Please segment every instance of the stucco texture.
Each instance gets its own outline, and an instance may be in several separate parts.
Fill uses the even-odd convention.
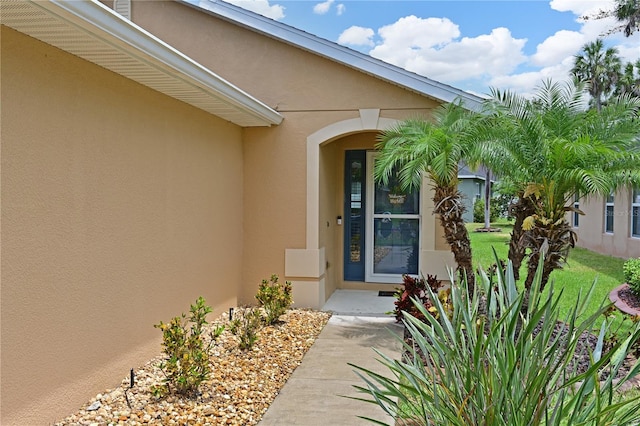
[[[130,369],[160,351],[160,333],[152,325],[189,310],[189,304],[202,294],[214,308],[214,315],[240,303],[255,303],[255,293],[261,280],[275,273],[294,280],[294,293],[312,295],[312,306],[321,306],[336,288],[365,288],[367,284],[342,281],[343,233],[335,218],[343,215],[343,174],[345,149],[372,149],[380,127],[371,124],[417,116],[428,117],[437,101],[174,1],[133,1],[132,18],[135,23],[281,113],[283,124],[266,128],[241,128],[2,26],[2,172],[1,241],[2,425],[49,423],[77,408],[90,396],[119,383]],[[429,271],[444,264],[442,253],[449,252],[433,214],[429,188],[424,184],[423,194],[421,258]],[[286,264],[287,259],[302,259],[301,265]],[[297,271],[286,277],[287,268]]]
[[[578,246],[604,254],[626,259],[640,257],[640,238],[631,236],[632,204],[632,189],[627,187],[619,190],[615,193],[613,209],[613,233],[604,232],[605,218],[605,200],[598,196],[592,196],[580,200],[579,208],[586,214],[579,216],[579,227],[574,229],[578,236],[577,242]],[[567,220],[572,224],[572,217],[568,215]]]
[[[152,325],[186,311],[199,295],[215,307],[214,315],[236,305],[242,273],[243,215],[243,148],[240,128],[12,30],[2,26],[1,234],[2,425],[50,423],[78,408],[89,396],[119,383],[131,367],[139,365],[160,352],[160,332]]]

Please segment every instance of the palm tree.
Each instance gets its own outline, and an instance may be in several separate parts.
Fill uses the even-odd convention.
[[[573,83],[563,85],[548,81],[541,86],[532,100],[514,93],[493,91],[493,97],[487,104],[482,151],[484,164],[517,185],[520,201],[515,212],[516,220],[510,246],[521,251],[509,255],[524,256],[525,249],[529,252],[528,269],[525,285],[528,289],[533,282],[540,256],[544,256],[541,287],[545,286],[552,271],[562,266],[576,238],[565,216],[575,195],[606,194],[626,184],[640,182],[640,149],[636,138],[640,131],[640,121],[637,115],[640,101],[629,96],[611,99],[599,112],[584,109],[584,91],[582,85]]]
[[[586,20],[594,20],[603,19],[611,17],[615,17],[619,24],[606,32],[607,35],[621,31],[629,38],[636,30],[640,30],[640,0],[615,0],[615,8],[606,10],[601,9],[596,13],[582,16],[581,19]]]
[[[469,284],[469,291],[473,294],[475,279],[472,263],[471,245],[463,217],[465,208],[458,190],[458,163],[469,158],[471,146],[464,140],[465,131],[471,126],[474,115],[463,108],[459,101],[439,107],[433,114],[433,122],[422,119],[410,119],[400,123],[381,134],[377,146],[379,153],[376,159],[374,173],[376,180],[386,184],[393,172],[397,170],[401,185],[405,189],[417,187],[421,184],[423,175],[429,178],[434,190],[434,213],[438,215],[446,239],[457,263],[460,277],[466,276]]]
[[[640,0],[616,0],[616,8],[614,12],[615,16],[618,21],[626,22],[624,29],[625,36],[629,37],[635,30],[640,30]]]
[[[629,94],[635,97],[640,97],[640,59],[634,63],[630,62],[625,65],[624,71],[621,75],[615,90],[614,94],[620,96],[620,95]]]
[[[616,48],[608,48],[604,51],[604,45],[602,39],[598,39],[595,41],[584,45],[581,52],[574,57],[574,65],[571,72],[577,79],[588,83],[591,96],[595,106],[596,110],[600,111],[603,103],[614,88],[620,74],[621,61]]]
[[[528,167],[522,167],[535,157],[537,147],[529,144],[523,144],[516,149],[514,136],[517,132],[514,117],[521,117],[525,111],[516,111],[514,104],[513,109],[509,109],[513,95],[494,90],[492,100],[486,102],[483,117],[475,122],[475,126],[469,132],[469,138],[474,141],[475,146],[474,153],[479,156],[476,160],[491,168],[500,180],[502,191],[511,194],[512,200],[508,206],[509,216],[515,219],[509,243],[508,259],[512,262],[515,280],[519,280],[520,267],[526,255],[526,247],[522,244],[523,226],[523,219],[535,213],[534,204],[530,198],[524,196],[524,187],[521,183],[531,181]]]

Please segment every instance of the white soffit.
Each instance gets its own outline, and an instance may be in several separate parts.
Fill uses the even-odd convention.
[[[160,92],[243,127],[278,125],[284,119],[279,113],[228,82],[100,3],[93,0],[0,0],[0,23],[121,75]]]

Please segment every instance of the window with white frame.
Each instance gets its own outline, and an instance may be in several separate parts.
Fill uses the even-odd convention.
[[[636,238],[640,238],[640,187],[635,187],[632,192],[631,215],[631,236]]]
[[[578,213],[580,205],[579,200],[579,195],[575,193],[574,197],[573,208],[574,209],[572,217],[572,225],[574,228],[578,228],[579,224],[579,213]]]
[[[605,218],[604,229],[605,233],[613,233],[614,225],[614,194],[612,193],[607,196],[605,203]]]

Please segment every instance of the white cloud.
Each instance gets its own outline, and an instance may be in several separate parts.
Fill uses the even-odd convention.
[[[459,27],[447,18],[429,18],[423,19],[412,15],[398,19],[394,24],[381,27],[378,32],[383,41],[383,46],[390,48],[402,48],[417,49],[434,47],[443,45],[460,36]]]
[[[614,0],[552,0],[549,4],[553,10],[572,13],[580,27],[577,31],[561,30],[553,34],[537,45],[535,53],[529,56],[525,55],[524,50],[527,40],[515,38],[507,28],[494,28],[490,33],[472,37],[461,37],[459,26],[446,18],[421,18],[414,16],[407,16],[378,29],[376,33],[369,29],[350,30],[343,33],[339,42],[344,44],[365,45],[376,44],[368,53],[372,56],[419,74],[450,84],[471,87],[495,87],[504,90],[511,90],[529,95],[545,80],[564,81],[569,79],[575,56],[584,45],[600,37],[615,26],[615,18],[591,19],[581,19],[585,15],[594,16],[601,10],[612,9]],[[605,36],[605,45],[616,45],[623,62],[639,60],[640,52],[639,46],[640,33],[625,39],[620,33]]]
[[[373,29],[356,26],[352,26],[341,33],[338,39],[338,43],[343,45],[362,46],[373,46],[374,44],[373,39],[374,33]]]
[[[315,14],[322,15],[326,14],[330,11],[333,4],[335,0],[327,0],[317,4],[313,7],[313,11]],[[336,5],[336,15],[340,16],[344,13],[346,9],[345,5],[341,3]]]
[[[551,9],[561,12],[571,12],[579,17],[586,15],[594,15],[601,11],[611,10],[614,5],[614,0],[553,0],[549,2]]]
[[[316,4],[313,8],[313,12],[316,14],[322,15],[327,13],[329,11],[334,0],[327,0],[327,1],[320,3]]]
[[[459,27],[446,18],[433,18],[423,19],[410,16],[400,19],[396,23],[378,29],[378,33],[382,40],[370,53],[374,57],[426,76],[448,83],[470,79],[512,72],[520,64],[527,60],[522,51],[526,39],[514,39],[507,28],[496,28],[489,34],[459,39]]]
[[[640,33],[638,33],[634,36],[636,41],[629,41],[621,44],[617,46],[619,55],[624,63],[629,62],[634,62],[640,60],[640,48],[637,46],[640,46]]]
[[[585,43],[585,35],[574,31],[561,30],[546,39],[537,46],[536,53],[531,56],[531,64],[538,66],[548,66],[559,63],[569,56],[575,55],[582,47]]]
[[[224,0],[230,3],[243,8],[275,20],[279,20],[285,17],[284,11],[286,7],[276,4],[271,5],[269,0]],[[200,6],[206,8],[207,1],[201,1]]]
[[[569,12],[575,15],[576,22],[580,23],[581,27],[579,32],[588,40],[594,40],[605,35],[618,25],[615,17],[605,16],[615,9],[615,0],[551,0],[550,5],[551,9],[561,12]]]
[[[587,39],[591,40],[595,40],[596,38],[609,37],[607,34],[611,32],[611,30],[620,25],[615,18],[611,17],[606,18],[589,20],[584,21],[580,21],[582,25],[580,31]],[[621,32],[616,35],[621,37]],[[613,36],[611,37],[616,37],[615,33]]]
[[[540,70],[512,74],[494,75],[488,82],[488,86],[502,90],[509,90],[528,95],[532,94],[535,90],[544,80],[552,80],[555,82],[568,81],[570,78],[570,71],[573,65],[573,56],[564,58],[564,60],[556,64],[541,68]]]

